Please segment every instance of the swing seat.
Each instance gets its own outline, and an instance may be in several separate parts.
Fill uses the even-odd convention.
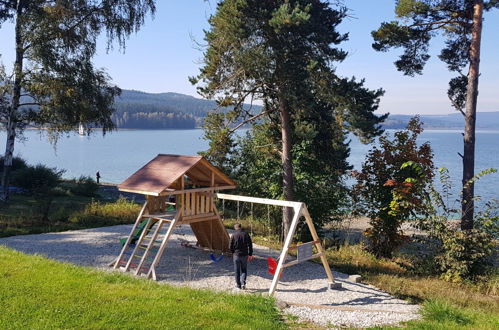
[[[222,260],[224,257],[224,255],[223,254],[218,257],[218,259],[212,252],[210,255],[210,259],[214,262],[218,262]]]
[[[268,273],[274,276],[277,269],[278,264],[277,260],[271,257],[268,257],[267,259],[268,269]]]

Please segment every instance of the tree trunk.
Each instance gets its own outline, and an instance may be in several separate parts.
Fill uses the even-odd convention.
[[[21,21],[24,1],[18,1],[15,28],[15,36],[16,56],[14,66],[14,81],[11,105],[9,110],[7,128],[7,132],[6,147],[4,155],[4,166],[2,176],[2,188],[0,194],[0,199],[6,201],[9,196],[9,187],[10,175],[14,150],[14,146],[16,134],[16,119],[20,101],[23,76],[24,42],[23,44],[21,29]]]
[[[482,25],[483,5],[483,0],[474,0],[474,6],[473,23],[471,41],[469,54],[470,62],[468,76],[464,137],[463,168],[463,186],[461,206],[462,206],[461,227],[462,230],[473,229],[474,225],[473,221],[474,213],[474,183],[468,184],[469,180],[473,179],[474,173],[475,151],[475,130],[478,89],[480,53]]]
[[[292,147],[290,117],[288,105],[284,97],[280,97],[279,102],[279,108],[281,124],[281,133],[282,145],[281,162],[283,170],[283,192],[285,200],[294,201],[294,186],[293,169],[291,151]],[[287,237],[290,227],[293,214],[293,209],[286,206],[283,210],[283,230],[284,238]]]

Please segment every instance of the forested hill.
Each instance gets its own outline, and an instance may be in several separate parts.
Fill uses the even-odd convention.
[[[464,118],[460,113],[456,112],[448,115],[422,115],[421,119],[424,124],[425,129],[464,129]],[[494,112],[477,112],[476,129],[481,130],[499,130],[499,111]],[[384,128],[391,129],[399,129],[404,128],[412,116],[410,115],[397,115],[396,114],[388,116],[390,117],[384,122]]]
[[[121,95],[115,99],[117,111],[113,116],[113,120],[118,128],[155,129],[187,129],[194,128],[200,125],[207,112],[215,108],[217,104],[213,101],[200,99],[187,95],[176,93],[160,93],[156,94],[130,90],[123,90]]]
[[[113,116],[113,120],[118,128],[151,129],[191,129],[200,126],[208,111],[216,108],[216,102],[197,98],[192,96],[176,93],[148,93],[132,90],[123,90],[122,95],[116,98],[116,112]],[[464,125],[464,120],[460,112],[447,115],[426,115],[421,116],[425,129],[462,129]],[[477,129],[488,130],[499,130],[499,112],[478,112],[477,117]],[[412,115],[395,115],[390,115],[383,126],[388,129],[399,129],[404,128]]]

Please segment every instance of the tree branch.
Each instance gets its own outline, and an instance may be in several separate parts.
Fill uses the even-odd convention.
[[[255,120],[263,115],[264,115],[270,112],[270,110],[266,110],[268,111],[264,111],[244,121],[239,124],[234,128],[229,131],[229,134],[231,134],[238,129],[244,125],[254,120]]]
[[[30,102],[26,103],[21,103],[20,102],[19,107],[24,106],[31,106],[33,105],[40,106],[41,104],[37,102]]]

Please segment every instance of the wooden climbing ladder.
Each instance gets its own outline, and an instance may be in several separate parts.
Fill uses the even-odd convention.
[[[146,202],[143,207],[135,223],[129,236],[113,266],[117,269],[124,271],[133,271],[135,275],[144,275],[148,278],[152,278],[156,280],[156,275],[155,268],[159,262],[162,254],[174,229],[177,224],[179,217],[178,212],[168,212],[161,214],[149,214],[147,211],[148,202]],[[147,222],[138,240],[133,245],[131,242],[133,238],[133,234],[140,223],[145,220]]]

